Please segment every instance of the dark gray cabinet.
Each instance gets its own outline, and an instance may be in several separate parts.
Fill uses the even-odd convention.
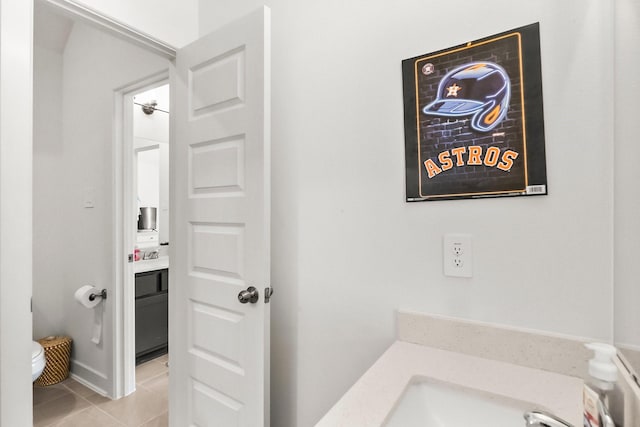
[[[168,352],[168,268],[146,272],[135,274],[135,340],[136,362],[138,364]]]

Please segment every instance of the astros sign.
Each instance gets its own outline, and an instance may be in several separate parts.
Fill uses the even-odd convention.
[[[403,61],[405,125],[406,181],[407,201],[416,201],[460,198],[547,194],[544,140],[544,128],[538,23],[486,38]]]

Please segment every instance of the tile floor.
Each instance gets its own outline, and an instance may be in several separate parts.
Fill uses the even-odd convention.
[[[70,378],[58,384],[45,387],[34,386],[33,397],[34,427],[123,427],[168,427],[168,381],[167,354],[140,365],[136,369],[136,392],[124,398],[114,401],[98,394]]]

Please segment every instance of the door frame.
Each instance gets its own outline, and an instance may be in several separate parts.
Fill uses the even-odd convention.
[[[136,242],[135,236],[136,222],[131,214],[135,209],[135,197],[134,186],[137,180],[135,176],[134,153],[133,97],[141,92],[169,83],[169,67],[164,70],[139,80],[115,91],[114,174],[114,275],[116,279],[114,289],[115,311],[114,315],[113,378],[114,399],[131,394],[135,391],[135,279],[134,263],[128,261],[128,256],[133,253]]]
[[[171,60],[175,58],[176,54],[176,48],[144,32],[113,18],[107,16],[96,10],[84,5],[79,4],[72,0],[35,0],[37,2],[51,6],[55,8],[65,15],[82,21],[90,25],[101,29],[131,42],[152,52]]]
[[[0,425],[32,425],[32,386],[26,380],[32,376],[27,354],[32,345],[29,341],[32,336],[32,316],[30,310],[30,298],[32,294],[32,206],[33,130],[33,6],[32,1],[14,0],[0,0],[0,72],[2,76],[0,83],[0,123],[0,265],[0,388]]]

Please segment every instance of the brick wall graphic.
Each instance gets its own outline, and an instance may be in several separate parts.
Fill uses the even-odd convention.
[[[546,171],[544,149],[544,130],[538,23],[462,45],[403,61],[403,73],[405,108],[405,138],[407,178],[407,201],[413,201],[515,195],[534,195],[547,194]]]

